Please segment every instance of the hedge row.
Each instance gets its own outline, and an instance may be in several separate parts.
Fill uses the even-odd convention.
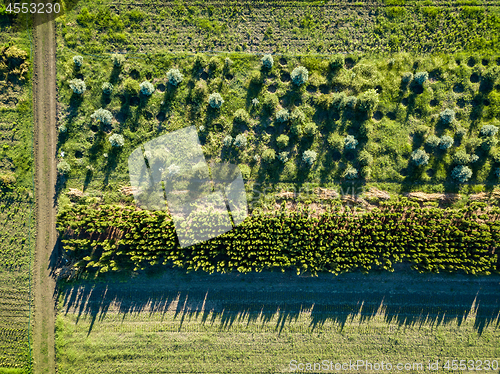
[[[459,210],[420,207],[417,203],[404,199],[398,202],[384,204],[379,208],[361,214],[349,210],[328,212],[313,217],[305,210],[290,212],[282,210],[272,215],[259,215],[250,217],[234,230],[206,242],[185,248],[179,248],[173,224],[167,212],[158,211],[137,211],[134,207],[104,206],[93,208],[80,205],[61,212],[58,218],[58,230],[62,233],[64,249],[80,269],[96,269],[101,272],[131,268],[140,269],[159,264],[171,264],[185,269],[223,272],[236,271],[243,272],[293,268],[299,273],[331,272],[336,274],[356,270],[366,272],[373,269],[394,270],[393,264],[407,261],[418,271],[461,271],[471,274],[489,274],[500,270],[497,244],[500,240],[500,208],[487,206],[483,203],[474,203]],[[190,222],[191,227],[216,219],[216,213],[210,212],[204,217],[198,217]]]

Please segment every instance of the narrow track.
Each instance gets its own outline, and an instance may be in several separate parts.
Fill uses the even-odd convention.
[[[56,55],[55,26],[54,21],[48,21],[39,24],[33,29],[35,46],[34,59],[34,115],[36,210],[36,246],[34,258],[34,286],[33,290],[34,300],[33,350],[34,368],[34,373],[38,374],[47,373],[56,373],[54,332],[55,324],[55,305],[54,292],[56,283],[54,278],[51,274],[50,263],[51,255],[55,247],[57,234],[55,227],[56,220],[55,187],[57,175],[56,166],[56,67],[55,63]]]

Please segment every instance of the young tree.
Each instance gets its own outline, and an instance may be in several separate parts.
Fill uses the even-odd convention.
[[[427,165],[427,164],[429,160],[429,155],[423,150],[419,149],[412,152],[411,157],[412,162],[418,166],[422,166]]]
[[[303,154],[302,159],[306,164],[310,166],[313,165],[317,158],[317,154],[315,151],[311,150],[306,150]]]
[[[82,66],[83,62],[83,57],[79,55],[73,57],[73,62],[75,66],[75,67],[80,68]]]
[[[110,136],[109,139],[110,144],[114,147],[123,147],[124,143],[124,137],[120,134],[114,134]]]
[[[291,76],[292,81],[296,86],[300,86],[304,84],[308,81],[309,74],[308,70],[304,67],[303,66],[299,66],[292,71]]]
[[[221,94],[216,92],[209,95],[208,101],[210,106],[215,109],[217,109],[221,108],[221,107],[224,102],[224,101],[221,95],[219,95]]]
[[[262,64],[263,67],[267,69],[271,69],[273,67],[274,61],[273,57],[269,54],[265,54],[262,58],[261,60]]]
[[[152,83],[148,81],[145,81],[140,84],[140,93],[146,96],[151,96],[155,90],[155,89]]]
[[[92,119],[100,122],[103,124],[107,125],[111,124],[113,116],[112,116],[111,112],[105,109],[101,108],[97,110],[91,115]]]
[[[75,94],[82,95],[86,90],[86,85],[84,81],[79,79],[74,79],[70,81],[69,80],[69,85]]]
[[[175,87],[176,87],[182,82],[184,78],[183,74],[178,70],[180,69],[173,68],[175,69],[170,69],[167,73],[167,80],[169,84]]]

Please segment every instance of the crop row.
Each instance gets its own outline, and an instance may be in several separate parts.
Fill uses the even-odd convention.
[[[96,269],[101,272],[128,268],[141,269],[160,264],[170,264],[190,270],[216,271],[221,272],[235,271],[244,272],[293,268],[299,273],[331,272],[336,274],[354,270],[368,271],[374,269],[394,270],[393,264],[408,260],[417,271],[462,271],[470,274],[499,272],[499,260],[495,248],[500,238],[500,208],[486,208],[486,204],[476,203],[459,210],[444,210],[436,208],[421,208],[415,203],[404,199],[361,214],[348,211],[330,211],[313,218],[306,209],[292,212],[282,210],[273,215],[266,214],[250,217],[232,231],[187,248],[179,247],[173,223],[168,213],[160,211],[136,211],[134,207],[102,206],[97,209],[78,206],[62,211],[58,218],[58,230],[64,233],[63,244],[66,252],[80,269]],[[190,215],[185,224],[187,236],[214,228],[221,215],[212,211]]]

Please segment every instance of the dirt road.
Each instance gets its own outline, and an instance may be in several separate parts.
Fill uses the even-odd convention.
[[[57,140],[56,129],[56,58],[55,25],[52,21],[39,24],[33,30],[35,45],[34,68],[34,111],[35,163],[36,205],[36,242],[34,272],[34,312],[33,345],[34,373],[38,374],[45,373],[55,373],[55,348],[54,341],[55,307],[54,293],[55,287],[55,279],[51,276],[50,263],[51,255],[55,247],[57,234],[55,227],[56,215],[55,198],[55,187],[57,175],[56,168],[56,144]]]

